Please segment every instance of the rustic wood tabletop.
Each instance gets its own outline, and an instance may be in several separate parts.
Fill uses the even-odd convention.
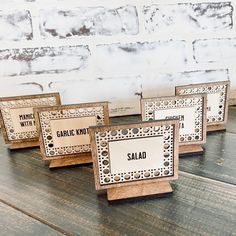
[[[180,172],[178,181],[172,181],[173,193],[159,197],[155,196],[116,202],[112,204],[108,203],[105,191],[97,192],[94,187],[94,178],[91,164],[50,170],[40,158],[39,149],[35,148],[22,150],[9,151],[4,143],[1,136],[0,141],[0,235],[66,235],[169,235],[221,235],[236,235],[236,154],[235,150],[236,140],[236,107],[231,107],[229,113],[229,119],[226,132],[216,132],[208,135],[204,155],[192,156],[187,156],[180,158]],[[122,123],[140,120],[140,116],[130,116],[110,119],[112,123]]]

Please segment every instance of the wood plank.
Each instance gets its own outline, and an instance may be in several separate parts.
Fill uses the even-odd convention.
[[[146,201],[146,205],[138,204],[138,206],[144,213],[148,211],[151,215],[157,213],[168,222],[171,224],[181,226],[189,230],[189,235],[233,235],[236,231],[236,225],[232,224],[235,218],[236,209],[230,210],[231,206],[235,208],[236,200],[236,187],[232,185],[228,185],[217,181],[212,181],[208,179],[190,174],[181,172],[179,181],[177,181],[172,185],[174,190],[174,195],[171,200],[161,199],[158,207],[154,200],[152,201]],[[228,217],[232,219],[231,223],[229,222],[221,226],[225,229],[220,229],[219,225],[223,223]],[[182,222],[187,222],[187,227],[186,225]],[[220,214],[223,210],[224,214]]]
[[[217,124],[218,125],[213,125],[207,126],[207,132],[209,135],[210,132],[221,131],[226,131],[226,126],[225,125]]]
[[[229,109],[228,121],[226,126],[227,132],[231,132],[236,133],[236,106],[231,106]]]
[[[38,167],[38,157],[32,158],[31,155],[37,155],[28,149],[23,152],[12,152],[8,153],[3,147],[0,156],[1,161],[0,170],[0,198],[34,215],[36,215],[47,222],[63,229],[67,232],[77,235],[156,235],[157,233],[161,235],[218,235],[233,234],[236,230],[234,219],[236,212],[236,191],[235,186],[224,184],[183,173],[180,174],[180,179],[171,184],[174,189],[174,193],[161,198],[157,197],[126,201],[111,205],[107,201],[106,195],[103,191],[99,194],[95,191],[93,173],[91,168],[87,165],[75,168],[67,168],[51,171],[45,166]]]
[[[92,163],[92,158],[91,153],[80,153],[82,154],[77,154],[73,157],[68,157],[52,160],[50,161],[49,168],[54,168],[70,166],[75,165],[83,164],[88,163]]]
[[[224,132],[215,132],[207,136],[207,143],[204,145],[205,151],[202,155],[188,156],[180,157],[179,170],[184,171],[198,175],[221,181],[233,184],[236,184],[236,154],[235,150],[236,138],[236,134],[232,133]]]
[[[149,183],[141,184],[126,186],[116,187],[107,189],[107,198],[109,201],[125,199],[137,197],[155,195],[159,195],[165,193],[169,193],[173,192],[173,190],[169,182],[167,181],[160,181],[162,182],[153,183]]]
[[[59,169],[50,171],[39,157],[38,149],[32,149],[16,151],[8,151],[0,138],[0,198],[52,224],[76,235],[120,235],[124,234],[149,235],[197,235],[232,235],[236,230],[234,219],[236,212],[236,191],[234,186],[180,172],[180,179],[171,184],[175,192],[162,198],[157,197],[126,201],[112,205],[108,204],[104,192],[97,194],[94,187],[93,173],[90,165]],[[207,144],[207,155],[203,158],[193,157],[197,164],[190,165],[185,163],[181,168],[186,168],[190,171],[199,174],[231,183],[235,182],[235,176],[232,171],[235,167],[232,162],[235,157],[234,151],[235,135],[223,132],[210,135]],[[115,118],[113,122],[132,122],[138,118],[133,116],[124,118]],[[180,158],[181,164],[192,158]],[[212,168],[216,163],[214,158],[219,161],[216,170]],[[225,158],[222,165],[221,157]],[[217,143],[221,145],[217,150]],[[219,171],[213,176],[214,171]],[[208,159],[210,154],[212,158]]]
[[[39,141],[28,141],[30,142],[24,141],[26,142],[12,143],[13,144],[9,145],[9,149],[21,149],[34,147],[38,147],[39,145]]]
[[[110,123],[116,125],[129,123],[133,123],[141,121],[141,115],[129,115],[131,116],[115,117],[110,118]]]
[[[202,154],[204,150],[202,146],[201,145],[191,144],[189,145],[180,145],[179,148],[179,153],[182,157],[182,155],[195,154]]]
[[[40,222],[12,208],[11,207],[0,202],[0,225],[1,235],[9,235],[13,236],[15,235],[19,236],[36,235],[45,235],[50,236],[63,235],[63,234]]]

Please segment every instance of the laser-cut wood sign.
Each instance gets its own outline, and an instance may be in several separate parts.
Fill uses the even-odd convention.
[[[167,120],[165,121],[160,121],[144,122],[132,124],[97,127],[90,127],[89,131],[90,135],[93,161],[95,180],[95,185],[97,190],[103,189],[107,189],[108,200],[114,200],[163,193],[172,192],[172,189],[168,181],[178,178],[178,154],[179,120]]]
[[[206,83],[186,85],[184,86],[179,86],[175,87],[176,95],[183,95],[198,94],[203,93],[207,94],[207,131],[212,131],[225,130],[228,116],[228,110],[229,90],[230,82],[228,81],[224,81],[222,82]]]
[[[206,95],[202,94],[197,95],[181,96],[167,97],[153,98],[149,98],[141,99],[141,106],[142,120],[145,121],[151,120],[170,119],[176,118],[180,120],[179,143],[179,154],[195,153],[199,153],[203,152],[202,144],[206,143]]]
[[[71,105],[67,105],[41,108],[34,110],[36,119],[36,123],[40,133],[40,146],[43,159],[50,161],[50,168],[86,163],[92,162],[90,141],[88,131],[89,126],[109,124],[109,119],[108,102],[102,102],[100,103],[95,103]]]
[[[60,105],[60,97],[59,93],[50,93],[48,94],[32,95],[22,96],[8,97],[4,97],[0,98],[0,119],[3,132],[4,139],[6,144],[10,144],[10,149],[24,148],[28,147],[39,146],[39,136],[35,124],[35,120],[33,112],[33,107],[49,106],[56,105]]]

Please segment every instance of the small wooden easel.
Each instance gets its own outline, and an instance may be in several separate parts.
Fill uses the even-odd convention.
[[[169,182],[170,181],[157,181],[159,182],[149,183],[141,183],[134,185],[109,188],[107,190],[107,197],[108,201],[118,200],[136,197],[140,197],[144,196],[161,194],[174,192],[173,191],[173,190]]]
[[[179,148],[179,153],[180,155],[191,154],[202,154],[204,151],[203,147],[199,144],[193,144],[189,145],[180,145]]]
[[[81,164],[92,163],[92,159],[91,152],[86,153],[80,154],[69,156],[57,159],[50,160],[49,167],[51,169],[61,167],[76,165]]]
[[[9,147],[10,150],[19,149],[27,148],[32,147],[36,147],[40,146],[39,141],[27,141],[25,142],[19,142],[11,143]]]

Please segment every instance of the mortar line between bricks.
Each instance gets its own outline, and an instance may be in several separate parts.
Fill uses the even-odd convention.
[[[46,225],[56,231],[63,234],[63,235],[70,236],[75,236],[75,234],[73,234],[56,225],[54,225],[54,224],[47,221],[39,217],[24,210],[6,201],[2,199],[0,199],[0,202],[12,208],[17,211],[21,212],[22,214],[26,215],[43,224]]]

